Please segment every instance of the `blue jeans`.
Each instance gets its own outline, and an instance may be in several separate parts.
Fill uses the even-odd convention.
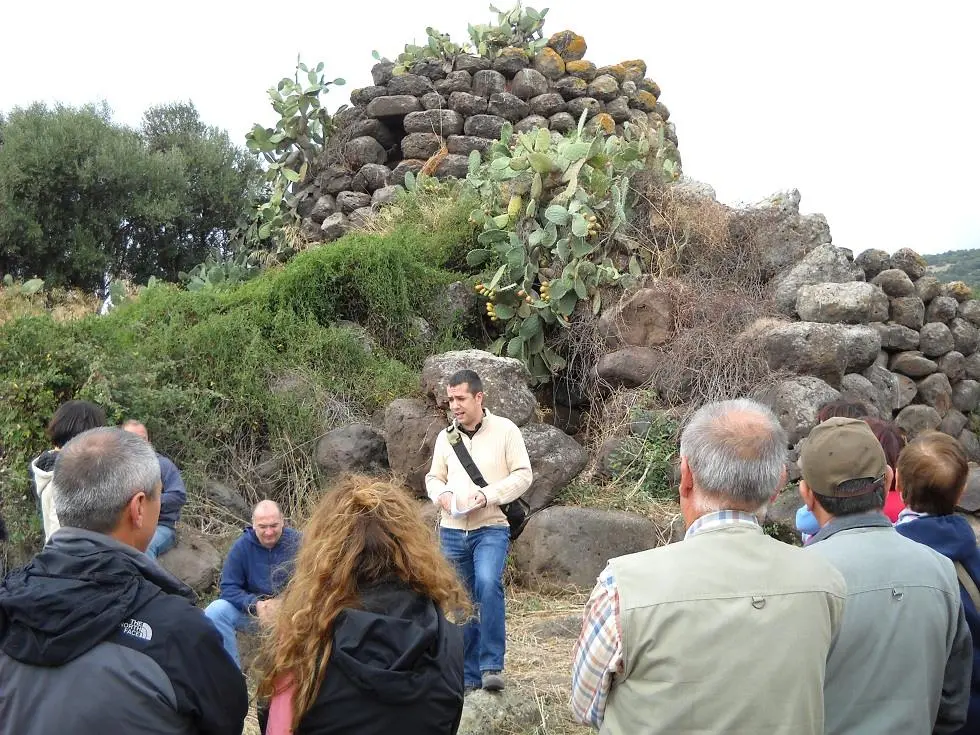
[[[156,559],[171,549],[176,545],[176,537],[175,530],[170,527],[162,525],[158,525],[145,553],[148,557]]]
[[[502,577],[509,547],[509,528],[505,526],[491,526],[468,531],[440,527],[440,541],[444,555],[454,565],[476,608],[477,615],[466,624],[464,630],[464,681],[466,686],[482,686],[482,672],[503,670],[506,643],[505,622],[505,604]]]
[[[205,610],[205,614],[215,626],[222,638],[223,647],[237,665],[241,668],[236,635],[236,631],[253,632],[256,628],[257,622],[255,618],[244,613],[226,600],[219,598],[209,604]]]

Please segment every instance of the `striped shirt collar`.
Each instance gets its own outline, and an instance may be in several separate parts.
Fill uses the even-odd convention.
[[[757,518],[754,514],[736,510],[720,510],[703,515],[694,521],[685,533],[685,540],[703,532],[714,530],[727,526],[741,526],[761,527]]]

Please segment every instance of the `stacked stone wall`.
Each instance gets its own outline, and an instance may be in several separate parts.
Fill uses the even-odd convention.
[[[504,124],[511,123],[517,132],[543,127],[563,134],[575,128],[584,111],[588,126],[609,133],[622,132],[624,122],[640,120],[665,129],[665,137],[677,145],[676,134],[658,84],[647,76],[646,62],[637,59],[600,67],[585,59],[586,40],[568,30],[552,35],[547,46],[532,58],[521,48],[504,48],[494,59],[462,54],[447,64],[435,59],[421,59],[405,74],[395,75],[392,62],[380,62],[372,68],[373,85],[351,91],[351,107],[337,116],[338,130],[315,172],[312,183],[299,193],[303,232],[311,240],[332,241],[352,227],[363,223],[382,205],[393,200],[407,173],[424,171],[437,177],[465,178],[471,151],[485,152],[499,137]]]

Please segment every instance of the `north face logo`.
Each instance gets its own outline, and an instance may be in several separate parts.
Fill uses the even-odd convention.
[[[148,641],[152,640],[152,628],[145,622],[133,619],[129,619],[121,624],[120,627],[123,633]]]

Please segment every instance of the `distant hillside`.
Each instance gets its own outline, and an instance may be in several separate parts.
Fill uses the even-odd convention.
[[[929,271],[943,281],[963,281],[975,289],[980,287],[980,249],[966,249],[924,256],[929,266]]]

